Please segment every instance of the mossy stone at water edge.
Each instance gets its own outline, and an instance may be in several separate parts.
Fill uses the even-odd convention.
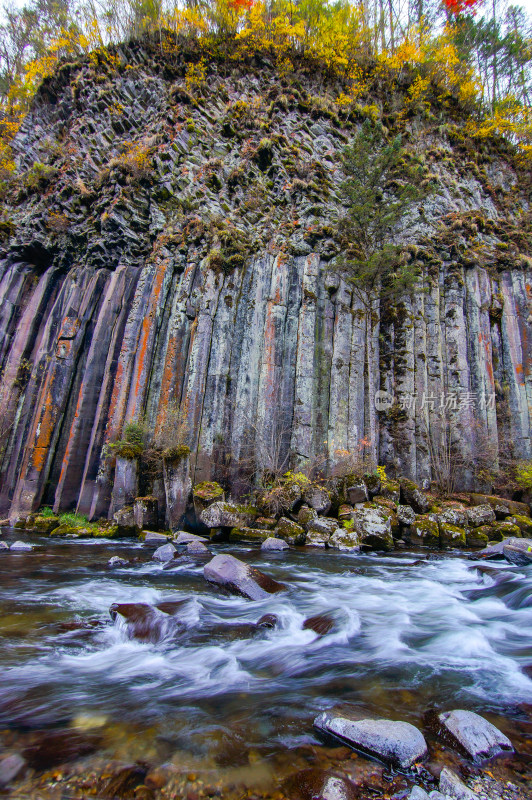
[[[81,536],[78,527],[67,524],[64,524],[57,526],[50,532],[50,536],[54,537],[73,536],[77,537]]]
[[[440,544],[442,548],[464,547],[466,544],[466,533],[465,529],[458,526],[453,525],[444,522],[439,524],[440,538]]]
[[[256,529],[247,527],[243,528],[233,527],[230,532],[229,537],[229,541],[247,541],[251,542],[256,541],[262,542],[271,537],[271,530],[265,529]]]
[[[509,537],[518,537],[522,536],[520,528],[516,525],[508,521],[499,521],[476,529],[476,533],[485,534],[488,536],[489,541],[501,541]]]
[[[518,514],[514,514],[513,516],[506,519],[505,522],[518,526],[523,536],[532,536],[532,519],[524,515]]]
[[[427,516],[418,516],[410,528],[409,537],[411,543],[434,549],[439,549],[440,543],[440,536],[439,527],[437,521],[431,519]]]
[[[32,531],[35,533],[49,534],[61,524],[58,516],[36,516],[31,527]]]
[[[492,529],[488,526],[481,526],[481,527],[474,529],[468,531],[466,537],[466,543],[468,547],[475,548],[485,548],[489,541],[488,534],[483,532]]]

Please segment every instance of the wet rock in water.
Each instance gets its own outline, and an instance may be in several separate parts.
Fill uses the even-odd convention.
[[[259,619],[257,623],[257,627],[270,628],[276,628],[279,621],[277,615],[273,614],[265,614]]]
[[[303,494],[303,498],[305,503],[317,512],[324,514],[331,508],[331,500],[328,491],[320,487],[311,486],[304,489]]]
[[[438,715],[438,721],[441,727],[440,732],[441,738],[477,763],[483,761],[505,752],[513,752],[513,745],[508,738],[492,724],[481,716],[473,712],[465,710],[454,710],[448,712],[444,712]]]
[[[503,555],[509,562],[518,566],[525,566],[532,563],[532,539],[516,538],[508,538],[503,543]]]
[[[109,612],[114,622],[119,615],[126,623],[127,633],[129,638],[148,643],[156,643],[162,640],[168,632],[168,615],[163,613],[161,610],[144,603],[116,603],[111,605]]]
[[[168,536],[164,534],[150,531],[146,531],[144,536],[143,541],[145,545],[156,546],[164,542],[168,542]]]
[[[267,597],[286,588],[283,584],[277,582],[258,570],[227,554],[221,554],[214,557],[204,568],[204,577],[210,582],[221,586],[231,592],[245,597],[252,600],[259,600]]]
[[[502,559],[504,556],[503,552],[503,548],[504,542],[502,541],[484,548],[478,552],[469,555],[469,558],[474,559],[480,559],[493,560]]]
[[[463,783],[455,772],[445,766],[440,774],[439,785],[440,792],[445,796],[457,800],[475,800],[478,796],[475,792],[470,789]]]
[[[423,515],[417,517],[409,532],[409,541],[413,544],[434,549],[439,549],[440,539],[440,533],[437,521],[430,515]]]
[[[311,630],[318,634],[320,637],[326,635],[334,626],[334,620],[329,616],[324,614],[322,615],[317,615],[306,620],[303,625],[303,629],[307,630]]]
[[[3,541],[0,541],[0,551],[5,551],[9,550],[9,548],[7,544]]]
[[[352,505],[365,502],[369,499],[366,484],[362,481],[354,481],[350,483],[347,479],[345,489],[345,496],[348,502]]]
[[[417,514],[426,514],[430,507],[430,501],[426,495],[413,481],[406,479],[400,479],[400,493],[401,503],[412,507]]]
[[[155,607],[157,609],[168,615],[172,616],[176,614],[181,611],[183,607],[188,603],[188,599],[184,599],[182,600],[175,600],[163,601],[157,604]]]
[[[306,533],[305,529],[296,523],[284,517],[280,517],[278,524],[277,532],[277,538],[281,538],[293,545],[303,545],[306,540]]]
[[[285,540],[269,536],[263,543],[262,541],[261,550],[270,551],[281,551],[289,549],[289,545]]]
[[[489,504],[483,504],[466,509],[466,514],[468,522],[471,527],[479,527],[496,521],[495,512]]]
[[[314,721],[314,726],[322,735],[331,736],[370,756],[375,757],[387,764],[396,767],[407,768],[411,766],[417,761],[426,757],[427,753],[427,745],[421,732],[415,727],[409,723],[378,718],[354,719],[332,711],[320,714]]]
[[[21,541],[17,541],[10,545],[9,551],[20,552],[32,551],[33,549],[32,545],[26,542]]]
[[[0,788],[6,787],[10,783],[22,774],[26,766],[26,761],[19,753],[11,753],[9,754],[4,754],[0,756]]]
[[[175,547],[170,543],[168,543],[157,548],[153,554],[152,559],[161,562],[165,562],[170,561],[174,558],[177,551]]]
[[[202,542],[198,541],[190,542],[186,545],[186,552],[192,555],[201,556],[208,556],[211,554],[209,550],[206,545]]]
[[[271,536],[271,531],[267,529],[260,529],[245,527],[243,528],[232,528],[229,536],[229,540],[238,542],[239,541],[257,542],[258,541],[262,542]]]
[[[203,510],[200,515],[200,521],[207,527],[212,529],[223,528],[239,528],[250,527],[257,515],[256,508],[241,506],[227,502],[218,501],[213,503]]]
[[[461,527],[440,521],[439,525],[440,541],[441,548],[447,548],[464,547],[466,544],[466,531]]]
[[[140,797],[137,789],[144,784],[144,781],[148,771],[147,767],[137,764],[121,768],[116,774],[111,777],[106,779],[100,788],[98,794],[103,798],[126,800],[132,797]]]
[[[352,550],[359,549],[361,541],[358,531],[339,528],[330,538],[327,545],[331,548],[342,550]]]
[[[356,800],[358,793],[354,784],[344,777],[318,768],[309,768],[296,773],[285,780],[282,785],[283,793],[292,800]]]
[[[179,531],[173,540],[174,545],[187,545],[193,542],[198,542],[205,543],[209,541],[206,537],[201,536],[183,531]]]
[[[122,558],[118,556],[114,556],[110,558],[108,562],[108,566],[112,568],[126,565],[130,562],[126,559]]]
[[[36,533],[45,534],[49,534],[53,530],[59,526],[59,517],[55,516],[36,516],[31,527],[31,530]]]
[[[101,741],[99,734],[90,734],[68,729],[69,730],[53,731],[47,730],[35,732],[31,734],[30,740],[23,750],[23,756],[31,768],[38,770],[48,769],[57,765],[73,761],[95,752],[100,745]]]

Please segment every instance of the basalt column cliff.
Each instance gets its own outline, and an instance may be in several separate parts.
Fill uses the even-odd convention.
[[[108,514],[117,473],[109,444],[120,438],[126,423],[141,420],[152,439],[164,427],[169,408],[178,421],[180,441],[189,447],[195,482],[221,476],[236,489],[242,471],[267,467],[273,451],[290,454],[291,466],[358,450],[362,441],[389,470],[420,480],[431,479],[431,433],[446,414],[464,464],[464,484],[473,482],[468,464],[487,453],[495,460],[502,450],[516,458],[531,458],[532,384],[532,270],[522,212],[529,198],[508,148],[493,142],[472,145],[445,114],[401,117],[390,98],[348,114],[333,101],[337,90],[312,68],[281,78],[264,58],[244,68],[212,60],[198,79],[186,67],[192,55],[168,58],[146,42],[110,50],[106,58],[87,58],[65,65],[43,85],[13,144],[24,187],[11,199],[0,252],[0,349],[2,436],[1,513],[25,513],[47,504],[97,517]],[[409,240],[408,256],[420,269],[419,289],[396,302],[366,304],[334,267],[340,249],[335,233],[341,206],[338,190],[342,179],[339,155],[366,115],[378,112],[389,131],[396,127],[436,185]],[[157,493],[157,478],[139,490]]]

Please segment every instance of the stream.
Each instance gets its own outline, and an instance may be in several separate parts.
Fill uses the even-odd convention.
[[[189,771],[241,770],[246,781],[265,781],[266,765],[277,755],[318,743],[311,724],[318,713],[339,704],[360,707],[383,716],[408,721],[422,728],[427,709],[467,708],[485,715],[519,744],[523,707],[532,702],[532,567],[516,567],[503,562],[479,562],[458,553],[396,552],[389,554],[352,554],[308,548],[272,554],[247,545],[211,545],[212,552],[230,552],[287,585],[288,590],[257,603],[224,594],[203,579],[204,560],[175,562],[170,570],[151,560],[153,550],[131,541],[50,539],[4,529],[2,538],[8,543],[20,538],[35,545],[32,553],[0,553],[0,731],[9,731],[11,745],[35,731],[77,730],[99,733],[93,755],[161,764],[170,760]],[[132,630],[120,616],[113,621],[108,611],[112,603],[147,603],[152,605],[179,600],[179,625],[158,626],[154,637],[132,638]],[[324,615],[333,624],[324,636],[303,627],[306,618]],[[277,628],[252,628],[265,613],[277,615]],[[110,569],[107,562],[114,554],[129,560],[127,565]]]

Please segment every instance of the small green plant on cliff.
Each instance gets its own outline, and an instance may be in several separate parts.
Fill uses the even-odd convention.
[[[345,178],[341,188],[347,210],[338,225],[338,233],[345,254],[339,259],[339,265],[359,296],[365,303],[377,292],[389,296],[396,295],[414,286],[418,276],[417,268],[401,258],[404,246],[396,242],[397,235],[412,225],[415,208],[431,190],[424,180],[424,171],[421,166],[412,162],[399,137],[387,142],[382,127],[367,120],[358,134],[344,149],[342,158]]]
[[[145,443],[146,431],[143,422],[130,422],[125,425],[122,439],[118,440],[110,445],[110,449],[116,455],[128,459],[134,459],[140,457],[145,447]]]
[[[532,491],[532,461],[523,461],[518,463],[515,470],[515,479],[520,489],[527,492]]]

